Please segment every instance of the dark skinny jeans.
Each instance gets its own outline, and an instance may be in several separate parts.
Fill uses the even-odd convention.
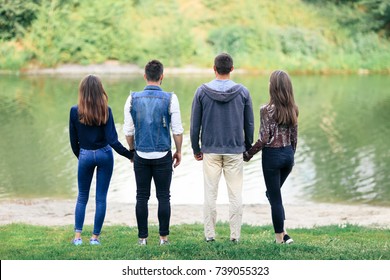
[[[95,170],[96,170],[96,206],[94,223],[93,234],[100,235],[106,213],[107,202],[107,195],[113,171],[114,159],[112,150],[110,146],[107,146],[97,150],[92,150],[80,149],[78,165],[78,196],[75,211],[75,232],[82,232],[85,218],[86,207],[89,199],[91,184]]]
[[[136,203],[136,216],[138,228],[138,238],[148,238],[148,203],[151,191],[151,180],[153,179],[156,189],[156,194],[158,201],[158,209],[159,231],[160,236],[164,236],[169,235],[169,229],[171,212],[170,197],[170,188],[172,176],[172,154],[170,150],[164,158],[154,159],[146,159],[139,157],[135,152],[134,161],[134,169],[137,188]]]
[[[262,152],[262,163],[263,173],[267,191],[267,194],[271,207],[272,220],[275,233],[284,233],[284,226],[285,214],[282,199],[281,188],[291,171],[294,164],[294,153],[291,146],[286,146],[288,147],[274,148],[265,147]]]

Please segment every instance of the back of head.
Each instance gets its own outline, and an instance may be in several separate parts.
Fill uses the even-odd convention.
[[[233,60],[231,56],[229,54],[225,53],[222,53],[215,57],[214,61],[214,65],[218,74],[223,75],[229,74],[231,72],[233,65]]]
[[[274,117],[276,121],[280,124],[291,125],[297,125],[298,109],[295,103],[292,84],[289,75],[285,72],[281,70],[276,70],[271,74],[270,79],[269,89],[270,97],[270,104],[275,106],[275,113]]]
[[[104,89],[100,79],[94,75],[87,75],[80,83],[79,88],[78,111],[79,119],[81,123],[88,125],[101,125],[106,123],[108,118],[108,97]]]
[[[164,67],[163,69],[163,65],[160,61],[156,60],[152,60],[148,62],[145,67],[145,73],[147,81],[151,81],[155,82],[159,81],[160,78],[163,73]]]

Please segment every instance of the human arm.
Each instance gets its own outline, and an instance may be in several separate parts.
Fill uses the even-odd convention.
[[[126,140],[128,144],[129,148],[129,150],[134,150],[134,136],[132,135],[128,136],[126,136]]]
[[[248,161],[265,146],[268,141],[270,137],[269,114],[268,116],[267,110],[265,106],[263,106],[260,110],[260,124],[259,137],[255,144],[248,150],[244,153],[244,161]]]
[[[291,130],[291,145],[293,149],[295,155],[297,145],[298,135],[298,125],[295,125]]]
[[[252,102],[251,97],[248,90],[248,96],[244,109],[244,129],[245,149],[246,151],[250,149],[252,145],[254,132],[254,118]]]
[[[135,153],[134,137],[135,129],[134,123],[130,112],[131,106],[131,101],[132,97],[131,94],[130,94],[125,103],[124,108],[124,122],[123,131],[125,135],[127,144],[128,144],[129,150]]]
[[[119,141],[117,132],[115,126],[114,118],[110,107],[109,110],[109,116],[107,122],[105,126],[105,136],[110,146],[119,154],[131,160],[132,160],[134,154],[123,146]]]
[[[250,159],[264,147],[264,143],[260,140],[262,139],[258,139],[257,141],[248,151],[244,152],[244,161],[248,162]]]
[[[134,145],[134,136],[132,135],[130,136],[126,136],[126,140],[128,144],[130,152],[134,155],[132,156],[134,157],[135,150]],[[133,162],[133,158],[131,160],[131,162]]]
[[[130,150],[134,150],[135,149],[134,142],[134,138],[135,128],[133,120],[130,112],[131,106],[131,101],[132,97],[131,94],[130,94],[125,103],[124,108],[124,122],[123,131],[126,137],[126,140],[128,144]]]
[[[70,111],[69,124],[69,131],[70,143],[72,150],[74,154],[78,159],[79,156],[80,148],[77,130],[76,126],[77,118],[77,107],[72,107]]]
[[[130,112],[131,108],[131,105],[132,95],[130,94],[127,99],[124,106],[124,122],[123,131],[125,136],[134,136],[135,130],[135,128],[133,120]],[[134,138],[131,143],[132,143],[132,146],[130,148],[131,150],[135,148],[134,147],[133,142],[134,144]]]
[[[199,143],[201,130],[202,118],[202,107],[199,96],[200,92],[199,88],[194,96],[194,98],[192,104],[191,114],[190,129],[190,134],[191,144],[193,151],[194,156],[196,160],[202,160],[203,156],[201,152],[200,144]]]
[[[181,149],[182,145],[183,135],[181,134],[173,134],[173,138],[175,143],[176,150],[173,156],[173,165],[175,169],[181,162],[182,157],[181,153]]]
[[[181,162],[182,157],[181,153],[183,138],[183,134],[184,130],[182,125],[181,118],[180,107],[178,99],[176,95],[172,93],[171,105],[170,109],[171,115],[171,126],[173,138],[175,145],[176,150],[174,154],[173,155],[173,165],[175,169]]]

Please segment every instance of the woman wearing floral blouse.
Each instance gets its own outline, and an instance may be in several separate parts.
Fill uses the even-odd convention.
[[[283,243],[288,244],[293,242],[292,238],[288,235],[284,227],[285,216],[281,193],[281,187],[292,170],[294,163],[294,156],[297,145],[298,119],[298,108],[295,103],[292,84],[289,76],[285,71],[278,70],[271,73],[269,86],[270,100],[268,104],[262,106],[260,110],[260,124],[259,138],[252,148],[244,153],[244,160],[248,161],[257,153],[262,149],[262,168],[267,191],[266,194],[271,206],[272,220],[275,233],[276,243]]]

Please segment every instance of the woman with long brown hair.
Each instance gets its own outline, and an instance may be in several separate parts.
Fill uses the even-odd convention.
[[[93,232],[90,241],[90,245],[100,245],[99,238],[103,224],[106,212],[106,202],[107,194],[113,170],[114,161],[112,148],[119,154],[131,160],[134,154],[128,150],[119,142],[111,109],[108,105],[108,98],[100,79],[96,76],[92,75],[88,75],[80,82],[79,91],[78,105],[73,106],[70,111],[69,130],[71,148],[73,152],[78,159],[78,196],[75,211],[75,236],[72,242],[75,245],[82,245],[81,233],[84,225],[85,213],[89,195],[92,179],[96,168],[96,206]]]
[[[294,162],[294,156],[297,144],[298,122],[298,108],[295,102],[294,97],[292,84],[289,76],[285,71],[277,70],[272,73],[270,77],[269,88],[270,100],[268,104],[262,106],[260,110],[260,125],[259,138],[255,144],[248,151],[244,153],[244,160],[248,161],[258,152],[262,149],[262,168],[267,191],[266,195],[270,203],[271,207],[272,220],[275,234],[276,243],[293,243],[292,239],[287,233],[284,226],[285,214],[282,201],[281,188],[293,168]]]

